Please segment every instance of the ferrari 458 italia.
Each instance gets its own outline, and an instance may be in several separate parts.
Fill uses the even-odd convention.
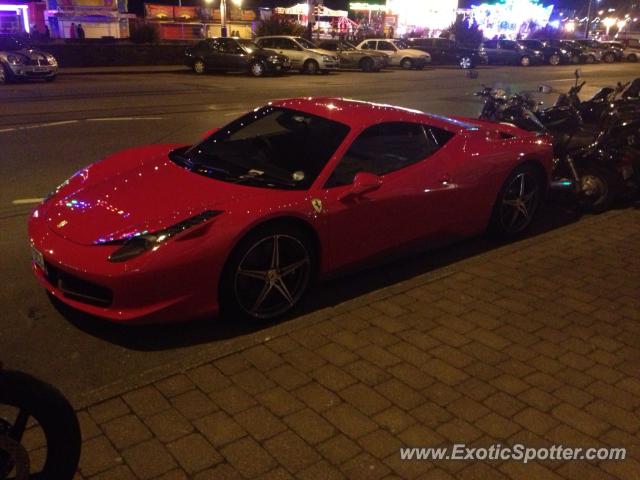
[[[355,266],[392,251],[476,235],[488,229],[507,237],[514,237],[528,228],[544,195],[552,166],[552,138],[504,125],[454,117],[444,117],[391,106],[334,98],[299,98],[268,103],[211,132],[197,145],[151,145],[119,152],[81,170],[56,189],[30,216],[29,229],[35,276],[52,295],[79,310],[118,322],[145,323],[178,321],[221,311],[268,322],[292,310],[315,279]]]

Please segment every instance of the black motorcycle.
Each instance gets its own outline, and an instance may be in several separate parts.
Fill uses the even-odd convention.
[[[76,472],[80,456],[81,444],[81,436],[79,424],[74,410],[62,394],[55,388],[25,373],[9,370],[3,370],[0,363],[0,480],[25,480],[29,479],[48,480],[71,480]],[[22,442],[25,431],[34,428],[42,428],[46,442],[46,457],[43,465],[32,465],[29,453]]]

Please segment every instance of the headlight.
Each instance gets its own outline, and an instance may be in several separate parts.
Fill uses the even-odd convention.
[[[276,55],[272,55],[268,57],[268,59],[270,62],[274,62],[274,63],[279,61],[279,57]]]
[[[122,246],[108,257],[108,260],[112,262],[122,262],[136,257],[147,251],[155,249],[168,239],[191,228],[203,223],[216,216],[222,213],[221,211],[209,210],[196,215],[165,229],[152,233],[144,233],[129,238],[123,241],[103,242],[102,245],[109,244],[117,244],[122,243]]]
[[[323,61],[326,62],[334,62],[338,60],[338,57],[331,56],[325,55],[323,55],[322,58]]]
[[[58,64],[57,60],[56,59],[53,55],[47,53],[46,58],[48,62],[51,66],[57,66]]]
[[[568,54],[568,51],[564,49],[561,49],[560,52],[564,55]]]
[[[11,54],[7,55],[7,60],[10,64],[15,65],[20,65],[25,63],[25,59],[23,57]]]

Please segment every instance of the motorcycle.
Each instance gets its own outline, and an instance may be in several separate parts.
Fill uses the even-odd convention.
[[[58,389],[32,376],[22,372],[3,369],[0,363],[0,480],[25,480],[29,479],[48,480],[71,480],[77,470],[81,447],[81,435],[78,420],[73,408]],[[46,458],[41,466],[33,465],[28,451],[22,443],[26,428],[42,428],[46,442]]]

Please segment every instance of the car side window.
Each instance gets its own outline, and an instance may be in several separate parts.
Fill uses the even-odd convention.
[[[301,50],[301,49],[293,40],[286,38],[277,39],[279,40],[278,46],[279,44],[279,48],[289,50]]]
[[[262,48],[268,49],[273,48],[274,48],[274,44],[273,39],[267,38],[265,39],[260,39],[255,42]]]
[[[379,42],[378,43],[378,50],[385,51],[396,51],[396,48],[389,42],[381,41]]]
[[[516,50],[517,48],[517,43],[513,41],[509,41],[508,40],[499,42],[500,49],[511,50]]]
[[[368,41],[364,43],[361,48],[364,49],[376,50],[376,42],[374,41]]]
[[[428,157],[438,150],[454,135],[450,132],[417,123],[399,122],[387,122],[372,126],[364,130],[353,142],[330,177],[325,186],[329,188],[351,184],[356,174],[360,172],[366,172],[381,176],[391,173],[416,163]]]
[[[494,41],[487,41],[483,43],[484,48],[489,49],[496,49],[497,47],[497,41],[493,40]]]
[[[219,39],[210,39],[206,41],[207,48],[214,51],[220,51],[220,47],[221,47]]]

